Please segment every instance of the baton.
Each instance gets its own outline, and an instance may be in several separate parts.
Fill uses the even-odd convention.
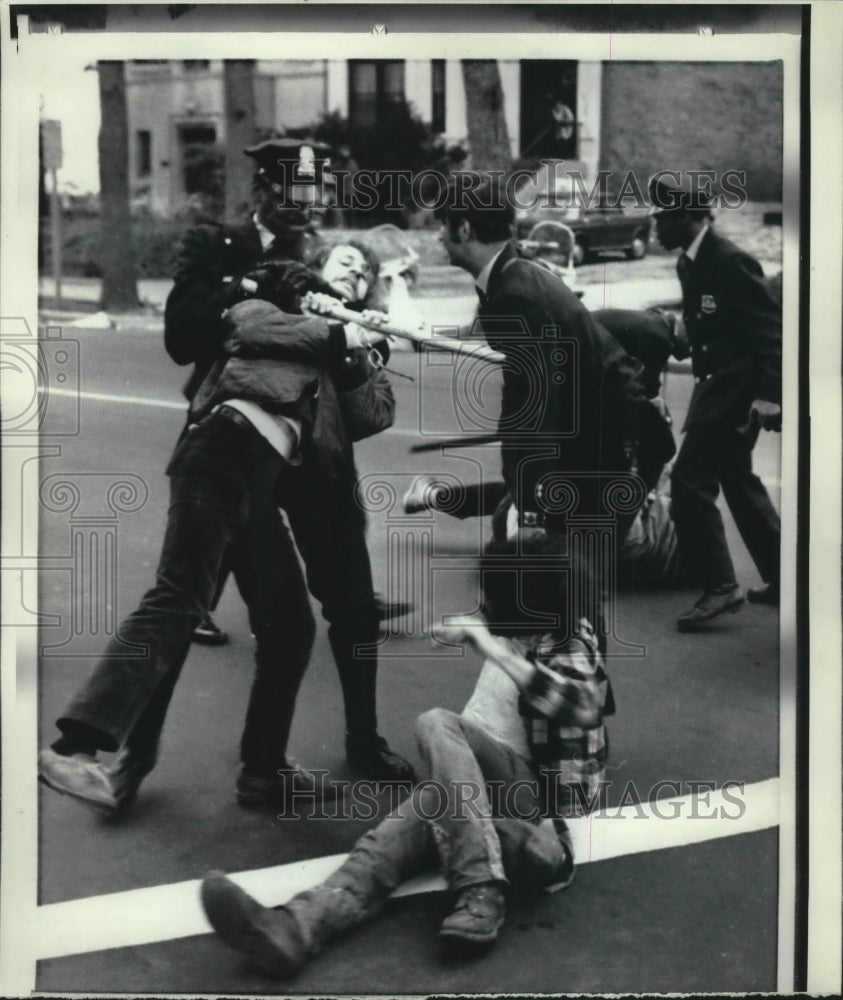
[[[434,337],[416,330],[411,330],[386,323],[370,322],[359,314],[346,308],[339,301],[326,312],[319,311],[316,315],[327,315],[344,323],[354,323],[373,332],[386,336],[392,336],[409,340],[420,345],[428,346],[434,349],[469,355],[493,364],[502,364],[506,359],[502,353],[494,351],[486,346],[447,337]]]
[[[411,453],[418,453],[435,451],[445,447],[467,447],[491,443],[496,443],[501,441],[500,435],[476,435],[422,442],[412,445],[410,449]]]

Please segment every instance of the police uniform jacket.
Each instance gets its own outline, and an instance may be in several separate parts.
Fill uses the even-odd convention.
[[[240,296],[239,287],[241,277],[273,257],[272,248],[264,252],[257,228],[252,221],[237,225],[201,224],[188,230],[182,241],[175,268],[174,285],[165,305],[165,347],[171,358],[179,365],[195,364],[195,368],[184,388],[185,395],[191,400],[214,360],[219,357],[228,330],[222,318],[224,311]]]
[[[781,308],[767,284],[758,261],[710,229],[704,235],[694,261],[680,259],[679,272],[683,298],[683,310],[691,351],[693,372],[698,381],[684,429],[714,424],[737,427],[745,424],[753,399],[781,403]]]
[[[627,433],[635,423],[635,411],[645,399],[641,381],[641,367],[589,313],[563,281],[518,254],[514,244],[508,244],[496,261],[489,276],[485,298],[478,311],[478,320],[490,346],[508,356],[504,368],[499,432],[502,439],[503,476],[513,496],[521,499],[522,509],[547,510],[539,496],[556,473],[621,472],[623,447]]]

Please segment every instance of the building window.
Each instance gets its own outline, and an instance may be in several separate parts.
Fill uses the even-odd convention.
[[[389,104],[403,101],[405,97],[404,60],[349,60],[349,117],[353,126],[371,125],[379,119]]]
[[[183,60],[182,63],[184,71],[193,72],[205,71],[210,68],[210,60]]]
[[[138,130],[136,133],[136,176],[140,178],[150,177],[152,168],[152,138],[151,131],[147,130]]]
[[[576,159],[578,154],[577,115],[577,61],[521,60],[521,100],[520,117],[521,155],[531,159]]]
[[[445,109],[446,80],[445,59],[436,59],[431,61],[431,71],[432,101],[431,126],[433,131],[438,133],[445,132],[446,128]]]

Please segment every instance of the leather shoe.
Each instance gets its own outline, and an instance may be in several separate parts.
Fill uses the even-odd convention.
[[[201,901],[206,915],[215,932],[232,948],[249,958],[253,964],[267,974],[276,978],[289,978],[301,969],[308,959],[306,947],[296,921],[286,908],[272,909],[264,907],[221,872],[210,872],[203,878],[201,886]]]
[[[414,610],[414,606],[411,602],[399,601],[387,601],[383,595],[375,593],[374,597],[379,621],[386,621],[405,616]]]
[[[294,761],[286,768],[279,769],[273,777],[260,776],[250,772],[244,767],[238,777],[236,784],[236,796],[238,803],[246,807],[283,806],[290,807],[306,801],[316,802],[333,800],[338,795],[338,787],[327,779],[327,773],[316,775]]]
[[[218,646],[226,644],[229,639],[228,634],[219,628],[209,612],[196,627],[191,636],[191,640],[195,643],[212,646]]]
[[[752,603],[778,606],[780,602],[780,589],[778,584],[772,583],[766,583],[762,586],[757,588],[749,588],[747,592],[747,600]]]
[[[745,597],[736,583],[722,587],[706,590],[694,606],[678,618],[677,627],[682,631],[693,631],[717,619],[726,614],[737,612],[744,603]]]
[[[377,735],[368,739],[362,740],[346,735],[346,758],[363,776],[377,781],[398,782],[404,781],[411,782],[415,780],[414,770],[407,760],[390,749],[385,739]]]
[[[38,761],[38,772],[39,781],[58,792],[70,796],[102,813],[113,814],[119,806],[107,768],[92,755],[81,753],[70,755],[62,755],[49,748],[40,751]]]
[[[443,922],[438,936],[441,943],[450,948],[487,946],[495,941],[505,918],[505,903],[503,890],[498,883],[492,882],[471,886],[461,892],[458,896],[453,910]]]

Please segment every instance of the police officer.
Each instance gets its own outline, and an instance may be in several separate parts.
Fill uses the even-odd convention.
[[[268,408],[234,392],[183,437],[170,463],[171,501],[156,583],[118,631],[123,641],[136,644],[139,657],[127,660],[117,639],[111,641],[87,682],[77,692],[56,724],[63,735],[39,756],[39,777],[50,787],[112,814],[123,814],[157,759],[161,727],[187,652],[190,633],[208,609],[226,558],[247,603],[256,643],[256,672],[241,747],[243,769],[237,783],[237,800],[246,805],[275,804],[300,792],[325,793],[317,778],[285,755],[297,690],[311,653],[314,625],[295,551],[276,504],[280,489],[298,460],[305,404],[296,394]],[[194,376],[208,373],[221,353],[226,330],[221,314],[246,296],[314,276],[287,263],[277,270],[259,258],[276,247],[281,256],[296,252],[307,230],[321,165],[310,145],[283,141],[262,144],[247,151],[260,163],[256,185],[261,197],[251,230],[205,226],[189,233],[168,307],[167,338],[173,357],[195,365]],[[411,766],[391,750],[375,729],[375,661],[359,662],[353,649],[337,661],[348,711],[347,756],[363,773],[378,779],[412,778]],[[351,333],[302,316],[299,328],[306,343],[331,342],[339,362],[351,344]],[[95,758],[99,750],[120,750],[110,769]],[[357,601],[368,599],[370,619],[377,616],[369,577],[368,594],[354,593]],[[365,578],[369,559],[364,546],[359,558],[367,560],[354,581]],[[331,610],[341,620],[343,608]],[[343,627],[342,641],[352,641]]]
[[[328,147],[320,143],[283,138],[266,140],[244,151],[255,162],[254,190],[257,207],[248,221],[234,226],[200,225],[186,233],[176,269],[174,286],[167,301],[165,316],[165,345],[174,362],[195,365],[184,391],[191,400],[213,362],[219,357],[227,329],[220,316],[226,308],[245,296],[272,298],[285,290],[290,296],[313,280],[310,268],[288,264],[312,256],[316,248],[311,215],[315,193],[329,177]],[[374,660],[364,665],[345,648],[364,641],[353,637],[338,644],[333,641],[334,632],[346,633],[339,625],[330,629],[348,711],[349,757],[361,773],[376,780],[403,780],[411,775],[410,766],[375,733],[360,734],[360,721],[375,716]],[[374,593],[375,614],[380,621],[401,616],[411,609],[408,603],[386,601],[380,594]],[[345,609],[332,602],[331,616],[346,619]],[[318,570],[308,561],[308,582],[312,586]],[[306,518],[301,525],[294,533],[300,546]],[[294,507],[291,496],[284,508]],[[360,588],[356,572],[353,586]]]
[[[712,226],[711,197],[700,189],[698,175],[662,174],[651,179],[650,189],[659,241],[667,250],[682,249],[677,266],[682,292],[683,310],[696,382],[684,429],[685,435],[672,472],[672,511],[683,559],[705,588],[701,598],[676,622],[681,631],[692,631],[741,607],[745,600],[736,578],[716,500],[721,487],[736,524],[765,584],[748,592],[749,601],[777,605],[779,600],[780,520],[761,481],[752,471],[752,452],[760,430],[781,430],[781,310],[756,260],[716,232]]]

